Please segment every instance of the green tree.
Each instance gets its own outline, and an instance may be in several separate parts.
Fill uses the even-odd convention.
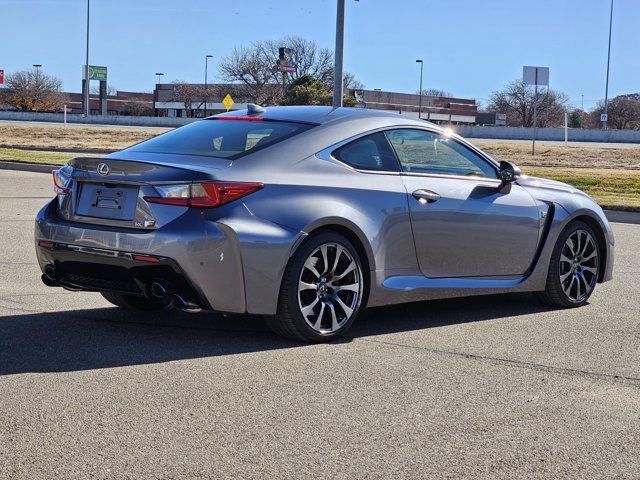
[[[321,80],[310,74],[305,74],[293,80],[286,88],[283,104],[288,105],[331,105],[333,97],[332,92],[328,90],[326,84]],[[355,99],[351,96],[345,96],[342,103],[346,106],[355,106]]]

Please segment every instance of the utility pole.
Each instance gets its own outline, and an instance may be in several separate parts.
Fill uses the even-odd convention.
[[[86,57],[85,68],[84,97],[85,102],[84,115],[85,117],[89,116],[89,35],[90,13],[90,0],[87,0],[87,10],[86,33]]]
[[[584,94],[581,94],[581,111],[585,112],[584,111]]]
[[[165,74],[161,72],[156,72],[155,74],[158,78],[158,82],[156,83],[160,84],[161,82],[161,76],[162,76]]]
[[[608,42],[608,51],[607,62],[606,79],[605,98],[605,102],[604,111],[605,119],[602,123],[602,128],[607,131],[608,127],[608,95],[609,81],[610,61],[611,43],[612,31],[612,27],[613,5],[614,1],[611,0],[610,15],[609,35]]]
[[[336,29],[336,35],[334,59],[334,77],[333,100],[332,106],[335,108],[342,107],[343,103],[343,68],[344,46],[344,32],[345,10],[345,0],[337,0]]]
[[[207,91],[208,87],[207,83],[208,79],[208,75],[207,71],[208,65],[208,59],[214,57],[211,55],[206,55],[205,58],[205,70],[204,91],[205,89],[204,98],[204,117],[206,117],[207,111]]]
[[[420,72],[419,93],[419,119],[421,119],[422,106],[422,102],[423,80],[423,59],[419,59],[415,62],[420,64]]]

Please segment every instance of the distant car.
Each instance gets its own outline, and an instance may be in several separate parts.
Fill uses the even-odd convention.
[[[510,292],[537,292],[544,301],[558,307],[584,306],[597,283],[612,279],[614,236],[601,208],[585,193],[559,182],[524,176],[513,163],[495,161],[460,137],[430,123],[405,116],[362,109],[318,107],[251,107],[247,110],[218,115],[169,132],[102,158],[77,158],[53,173],[56,196],[38,214],[35,226],[36,249],[45,284],[75,290],[99,292],[114,305],[143,310],[172,308],[265,315],[274,332],[303,341],[325,341],[346,332],[362,308],[439,298]]]

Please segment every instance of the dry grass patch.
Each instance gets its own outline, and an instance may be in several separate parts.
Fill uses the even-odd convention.
[[[86,150],[117,151],[152,137],[161,132],[150,132],[142,130],[134,130],[94,128],[31,127],[11,126],[0,126],[0,146],[9,147],[31,147],[47,149],[72,150]]]
[[[65,152],[45,151],[0,148],[0,161],[10,161],[28,163],[54,165],[62,165],[72,158],[86,156],[100,156],[96,154],[82,154]]]
[[[495,141],[483,139],[471,141],[496,160],[507,160],[522,166],[554,166],[577,167],[612,168],[640,168],[640,146],[603,146],[599,143],[592,146],[586,146],[582,145],[574,146],[540,144],[536,144],[536,156],[531,156],[531,142],[525,142]]]

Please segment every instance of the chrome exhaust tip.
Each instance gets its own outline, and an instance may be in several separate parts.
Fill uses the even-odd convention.
[[[197,313],[203,310],[197,305],[187,300],[178,294],[173,294],[171,298],[171,303],[173,307],[179,310],[190,313]]]
[[[159,282],[152,282],[149,287],[149,295],[155,299],[161,300],[166,298],[168,294],[168,290],[166,286]]]

